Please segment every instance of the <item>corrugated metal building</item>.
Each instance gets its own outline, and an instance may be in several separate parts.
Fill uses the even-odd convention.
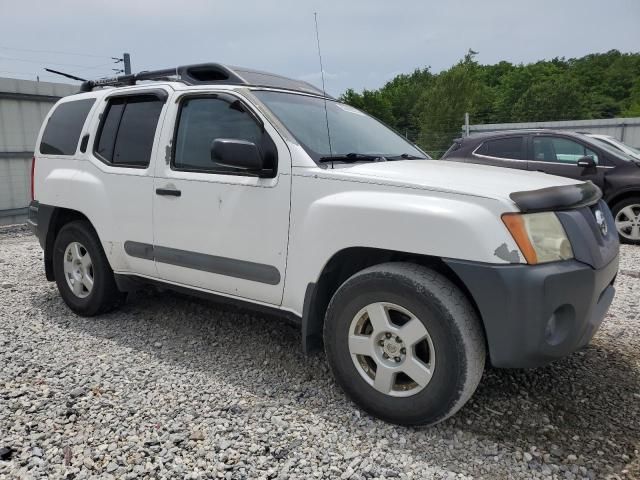
[[[7,224],[24,222],[27,215],[27,209],[30,199],[30,169],[36,138],[43,120],[50,109],[59,98],[78,91],[78,86],[67,84],[0,78],[0,224]]]
[[[640,148],[640,118],[621,118],[605,119],[562,121],[536,122],[493,124],[485,124],[469,125],[469,134],[493,131],[514,129],[543,128],[564,129],[574,131],[610,135],[633,147]]]

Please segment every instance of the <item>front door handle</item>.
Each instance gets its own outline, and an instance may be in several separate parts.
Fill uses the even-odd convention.
[[[156,194],[158,195],[167,196],[171,196],[180,197],[181,195],[181,191],[176,189],[157,188],[156,190]]]

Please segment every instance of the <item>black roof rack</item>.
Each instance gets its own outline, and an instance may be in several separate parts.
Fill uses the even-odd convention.
[[[322,90],[304,81],[289,78],[275,74],[238,67],[228,66],[216,63],[203,63],[151,71],[144,71],[134,74],[124,75],[96,80],[83,81],[80,91],[85,92],[91,91],[95,88],[111,86],[116,87],[134,85],[139,81],[178,81],[190,85],[225,84],[271,87],[297,91],[325,96]]]

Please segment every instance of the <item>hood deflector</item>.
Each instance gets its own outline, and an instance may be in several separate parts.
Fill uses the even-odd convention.
[[[579,184],[550,187],[536,190],[516,192],[510,194],[511,199],[523,213],[530,213],[547,211],[570,210],[592,205],[598,202],[602,196],[601,190],[590,181]]]

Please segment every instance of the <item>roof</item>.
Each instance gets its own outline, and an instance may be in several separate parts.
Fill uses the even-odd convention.
[[[255,70],[243,67],[224,65],[217,63],[203,63],[173,67],[159,70],[149,71],[103,79],[82,82],[81,91],[91,91],[95,88],[108,86],[115,87],[134,85],[139,81],[176,81],[189,85],[209,85],[214,84],[255,86],[276,88],[303,92],[323,96],[327,96],[322,90],[307,82],[282,76],[277,74]]]
[[[529,129],[519,129],[501,130],[497,130],[482,132],[474,133],[465,138],[483,138],[493,136],[510,135],[514,135],[526,133],[549,133],[567,135],[579,135],[582,133],[571,131],[558,129],[546,128],[531,128]]]
[[[518,135],[534,133],[547,134],[556,134],[566,136],[583,137],[585,133],[583,133],[561,129],[541,128],[534,128],[530,129],[525,129],[497,130],[473,133],[466,137],[460,138],[464,142],[473,142],[488,138]]]

